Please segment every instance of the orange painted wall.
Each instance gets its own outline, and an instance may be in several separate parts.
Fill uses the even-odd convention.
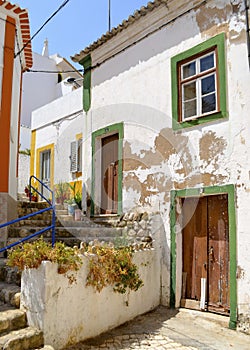
[[[16,28],[14,19],[10,17],[7,17],[5,33],[5,39],[3,59],[3,64],[2,89],[2,97],[0,113],[0,125],[1,135],[0,139],[1,159],[0,184],[0,192],[8,193],[9,175],[10,141],[11,108],[12,96],[12,85],[13,73],[14,59],[15,37],[15,30]]]

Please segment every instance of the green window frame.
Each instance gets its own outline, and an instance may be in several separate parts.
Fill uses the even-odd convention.
[[[172,94],[172,126],[174,130],[190,127],[222,118],[228,117],[227,109],[226,88],[226,73],[225,50],[225,34],[221,33],[194,47],[171,58],[171,72]]]

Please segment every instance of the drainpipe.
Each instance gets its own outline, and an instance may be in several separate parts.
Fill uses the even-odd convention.
[[[246,23],[246,27],[247,43],[248,55],[249,69],[250,67],[250,39],[249,24],[248,9],[249,11],[248,0],[244,0],[245,5],[245,9]]]

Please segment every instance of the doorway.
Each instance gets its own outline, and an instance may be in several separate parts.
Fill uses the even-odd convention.
[[[185,223],[182,228],[182,300],[189,300],[194,301],[189,304],[194,306],[192,307],[214,312],[229,315],[230,311],[230,284],[229,261],[229,231],[228,208],[228,198],[227,194],[223,194],[196,198],[182,198],[182,222]]]
[[[101,171],[102,186],[101,195],[101,214],[117,214],[118,204],[118,148],[119,134],[117,133],[112,135],[105,137],[101,139],[101,164],[102,162]]]
[[[90,214],[91,216],[108,215],[120,215],[122,212],[122,186],[123,164],[123,146],[124,128],[123,123],[118,123],[107,126],[92,133],[92,170]]]
[[[48,187],[50,188],[51,186],[51,150],[46,150],[40,153],[40,178],[43,183]],[[49,191],[45,188],[42,185],[41,191],[42,195],[47,198],[49,197]]]

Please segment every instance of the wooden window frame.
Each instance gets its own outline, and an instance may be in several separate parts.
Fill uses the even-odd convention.
[[[172,126],[174,130],[176,130],[216,120],[222,118],[226,118],[228,115],[227,110],[226,87],[226,73],[225,50],[225,34],[221,33],[194,47],[171,58],[171,71],[172,93]],[[195,116],[182,120],[182,93],[181,72],[181,67],[187,63],[198,59],[210,53],[211,52],[215,52],[215,63],[216,69],[210,69],[209,74],[214,71],[216,72],[216,88],[217,110]],[[204,76],[208,75],[208,71],[205,71]],[[199,78],[203,76],[203,74],[199,76]],[[193,76],[190,80],[194,80]]]
[[[218,91],[219,84],[218,77],[218,56],[217,47],[213,47],[213,48],[205,52],[198,54],[183,61],[178,62],[178,108],[179,106],[178,120],[181,124],[183,122],[197,119],[213,113],[217,113],[220,109],[220,101]],[[194,82],[201,81],[202,78],[212,75],[214,72],[216,82],[215,86],[216,102],[216,109],[212,111],[205,113],[199,113],[200,111],[199,109],[197,114],[188,118],[183,118],[183,89],[182,89],[184,85],[190,82]],[[187,78],[186,79],[182,78],[182,67],[188,63],[195,62],[211,53],[214,53],[215,63],[214,67],[204,72],[199,72],[192,76]],[[197,104],[199,107],[200,110],[202,96],[201,91],[197,88]]]

